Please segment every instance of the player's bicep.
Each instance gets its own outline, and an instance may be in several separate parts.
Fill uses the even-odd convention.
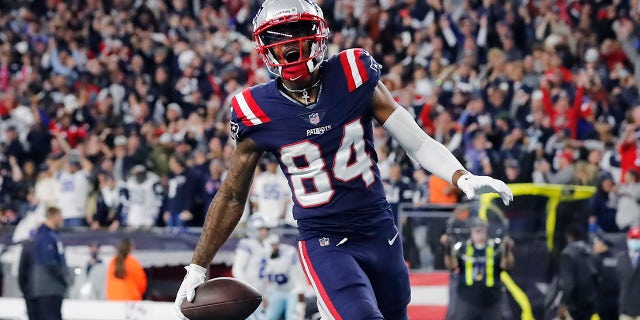
[[[374,90],[374,95],[371,106],[372,108],[374,118],[382,125],[396,109],[396,108],[400,107],[396,102],[391,94],[382,81],[378,81],[378,82]]]

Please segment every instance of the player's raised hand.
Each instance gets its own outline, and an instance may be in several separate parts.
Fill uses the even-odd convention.
[[[504,182],[487,176],[478,176],[471,174],[466,174],[459,177],[457,181],[457,185],[465,194],[469,199],[473,199],[476,194],[493,193],[498,193],[500,196],[504,204],[507,205],[513,200],[513,196],[512,192]]]
[[[206,278],[206,270],[205,268],[195,264],[191,264],[185,267],[187,273],[184,278],[178,291],[174,304],[174,309],[178,316],[182,320],[188,320],[188,318],[183,315],[181,311],[181,305],[185,299],[190,302],[192,302],[195,296],[195,288],[204,282]]]

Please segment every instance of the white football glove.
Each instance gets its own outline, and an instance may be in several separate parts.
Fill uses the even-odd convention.
[[[457,181],[457,185],[465,194],[469,199],[473,199],[476,194],[493,193],[498,193],[500,196],[504,204],[507,205],[513,200],[513,196],[512,192],[504,182],[487,176],[478,176],[471,174],[464,174]]]
[[[195,264],[191,264],[185,267],[187,273],[184,278],[181,284],[176,297],[174,304],[174,309],[177,314],[179,319],[184,320],[188,320],[188,318],[183,315],[181,311],[181,305],[185,299],[190,302],[192,302],[195,296],[195,288],[201,284],[205,282],[207,269],[201,266]]]

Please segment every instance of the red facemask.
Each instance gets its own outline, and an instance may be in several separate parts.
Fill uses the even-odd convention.
[[[282,67],[282,76],[285,80],[292,81],[307,80],[310,76],[308,68],[305,63],[301,63],[296,65],[290,66]]]

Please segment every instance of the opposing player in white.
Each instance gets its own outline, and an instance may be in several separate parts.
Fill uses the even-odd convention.
[[[277,161],[274,157],[269,154],[265,158],[267,162],[266,167],[266,171],[260,174],[256,177],[253,185],[250,199],[253,206],[254,212],[260,213],[265,219],[268,227],[275,227],[284,223],[285,214],[291,199],[291,192],[286,178],[279,169]]]
[[[162,197],[163,189],[160,179],[155,173],[147,171],[143,165],[137,165],[132,168],[131,173],[121,193],[121,200],[123,204],[126,218],[124,220],[128,227],[153,227],[157,218],[162,204]]]
[[[264,320],[280,320],[283,315],[285,320],[303,320],[305,315],[304,290],[306,285],[306,281],[299,260],[296,248],[279,242],[279,237],[275,235],[271,235],[266,241],[271,247],[271,253],[264,272],[264,276],[267,281],[267,286],[265,298],[267,303],[264,316]]]
[[[250,216],[247,222],[247,238],[241,239],[236,247],[232,269],[232,276],[253,286],[264,296],[266,284],[266,278],[264,278],[264,272],[270,252],[270,249],[265,241],[269,235],[269,230],[262,215],[255,214]],[[262,310],[260,308],[248,319],[257,319]]]

